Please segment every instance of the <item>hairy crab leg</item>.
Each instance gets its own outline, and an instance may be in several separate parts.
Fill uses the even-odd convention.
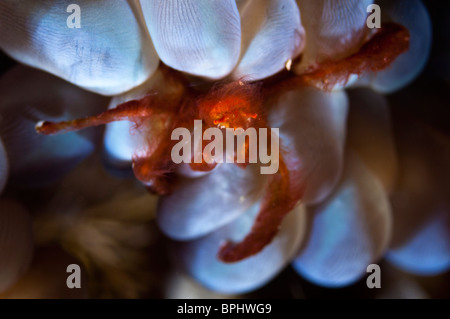
[[[274,92],[286,91],[305,86],[313,86],[326,91],[331,91],[338,85],[345,86],[349,81],[351,76],[359,76],[370,72],[374,72],[383,70],[390,66],[396,59],[400,55],[409,49],[410,35],[408,29],[396,23],[385,23],[372,37],[368,42],[364,44],[358,52],[346,58],[335,61],[326,61],[317,66],[317,68],[308,73],[292,77],[284,81],[269,88],[266,93],[273,96]]]

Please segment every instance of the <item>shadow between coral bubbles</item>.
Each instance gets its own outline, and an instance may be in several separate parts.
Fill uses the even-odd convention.
[[[449,106],[450,96],[450,36],[448,32],[450,28],[450,5],[449,1],[423,0],[429,11],[433,27],[433,45],[429,61],[422,73],[416,80],[405,88],[393,94],[387,96],[393,121],[395,135],[406,120],[411,117],[420,119],[440,132],[450,137],[450,110]],[[286,269],[268,284],[258,290],[243,296],[250,298],[324,298],[328,299],[353,298],[376,298],[391,297],[383,293],[387,289],[393,291],[397,289],[394,285],[394,279],[402,278],[405,282],[414,282],[415,286],[410,288],[414,290],[418,285],[430,298],[450,298],[450,271],[439,276],[425,277],[420,277],[401,272],[382,260],[379,264],[382,270],[381,284],[383,289],[368,289],[366,285],[366,276],[354,284],[344,288],[327,289],[313,284],[302,278],[290,267]],[[0,76],[17,63],[0,52]],[[152,292],[158,295],[162,292]]]

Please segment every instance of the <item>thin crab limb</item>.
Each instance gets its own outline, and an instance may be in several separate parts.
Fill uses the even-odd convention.
[[[156,154],[149,157],[137,157],[133,159],[133,171],[137,179],[141,181],[147,188],[151,192],[158,195],[167,195],[171,193],[174,186],[174,178],[173,174],[169,174],[173,171],[173,167],[170,164],[170,158],[168,161],[165,156],[159,158]]]
[[[139,100],[133,100],[120,104],[116,108],[108,110],[97,115],[87,117],[68,121],[57,122],[43,121],[38,122],[35,128],[38,133],[49,135],[71,132],[90,127],[102,125],[112,122],[125,120],[134,121],[147,117],[155,113],[155,108],[151,105],[157,105],[155,95],[148,95]]]
[[[271,178],[271,185],[267,191],[267,199],[263,201],[261,209],[251,231],[241,243],[228,242],[223,245],[219,253],[219,258],[226,263],[236,262],[258,253],[271,242],[277,233],[281,223],[284,218],[301,198],[303,193],[303,187],[296,186],[293,181],[302,179],[292,177],[299,172],[295,169],[296,165],[289,165],[281,155],[279,161],[279,170]],[[244,129],[252,127],[262,128],[267,126],[266,114],[262,111],[260,98],[258,94],[260,85],[250,85],[242,81],[238,80],[217,90],[200,102],[200,115],[207,120],[208,125],[216,125],[220,127],[228,127]],[[237,153],[244,153],[245,159],[244,163],[237,163],[239,167],[245,168],[249,160],[248,142],[244,142],[243,149],[238,149]],[[271,143],[274,136],[270,135]],[[289,160],[289,154],[285,157]],[[235,160],[237,155],[235,151]]]
[[[274,175],[266,192],[268,197],[264,200],[260,211],[255,221],[249,234],[239,243],[234,243],[228,240],[221,248],[218,256],[223,262],[230,263],[237,262],[258,253],[271,242],[276,235],[284,218],[295,206],[301,198],[305,187],[293,181],[301,179],[295,178],[301,172],[291,169],[291,165],[287,164],[281,155],[279,171]]]
[[[387,23],[365,44],[364,44],[358,52],[346,58],[336,61],[330,61],[321,63],[315,70],[289,79],[284,83],[282,83],[282,89],[286,91],[295,88],[306,86],[313,86],[326,91],[331,91],[337,87],[341,88],[348,84],[352,77],[357,77],[370,72],[376,72],[387,68],[403,53],[409,49],[410,35],[409,31],[404,27],[395,23]],[[278,85],[275,85],[271,90],[279,90]]]

